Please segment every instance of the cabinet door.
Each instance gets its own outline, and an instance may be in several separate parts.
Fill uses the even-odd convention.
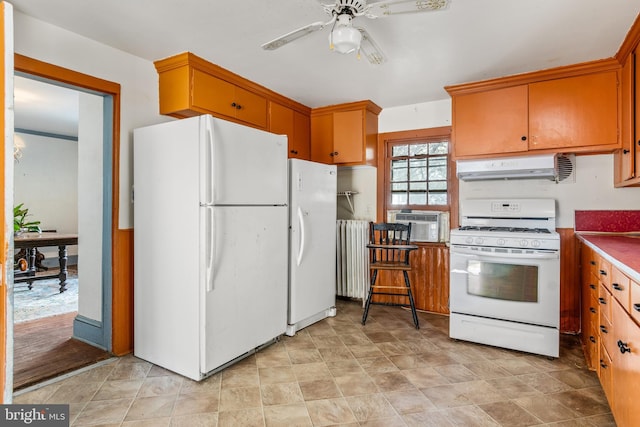
[[[235,95],[232,104],[235,104],[236,112],[236,118],[243,121],[254,125],[262,129],[267,129],[267,100],[263,97],[235,85]]]
[[[273,133],[287,135],[288,139],[288,157],[291,159],[293,150],[294,130],[294,111],[289,108],[273,102],[270,102],[269,125],[269,131]]]
[[[640,412],[636,404],[640,398],[640,328],[633,321],[622,307],[616,303],[613,307],[613,322],[617,337],[616,341],[615,356],[610,353],[614,367],[613,386],[614,404],[612,405],[617,423],[621,426],[640,426]]]
[[[333,113],[333,162],[337,164],[342,163],[356,163],[364,161],[364,110],[355,110],[351,111],[337,112]]]
[[[529,149],[559,149],[607,145],[613,146],[618,144],[618,123],[617,119],[618,101],[617,75],[615,71],[606,72],[534,83],[529,85]]]
[[[490,154],[514,153],[527,151],[528,126],[527,85],[513,87],[457,96],[453,100],[453,140],[455,157],[459,157]]]
[[[622,102],[621,117],[621,149],[615,153],[614,162],[614,179],[615,184],[619,184],[634,177],[635,168],[634,131],[635,122],[634,117],[635,110],[634,107],[634,64],[635,60],[633,52],[627,59],[622,69],[621,76],[621,98]]]
[[[635,126],[634,150],[631,151],[635,154],[635,159],[634,166],[636,178],[640,177],[640,45],[638,45],[634,51],[633,55],[634,59],[634,85],[635,91],[634,108],[635,114],[634,118]]]
[[[293,147],[290,146],[293,152],[291,157],[308,160],[310,157],[310,117],[295,110],[293,115],[294,127],[294,132]]]
[[[329,164],[333,164],[333,114],[324,114],[311,117],[311,160],[318,162]]]
[[[195,69],[193,71],[192,103],[198,109],[227,116],[232,118],[236,116],[236,108],[232,106],[235,93],[235,85]]]

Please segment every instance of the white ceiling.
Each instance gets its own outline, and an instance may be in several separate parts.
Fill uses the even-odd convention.
[[[329,19],[318,0],[138,0],[134,1],[114,0],[12,0],[14,8],[23,13],[151,61],[188,51],[308,106],[315,107],[365,99],[371,99],[383,108],[446,99],[445,86],[612,57],[617,51],[640,10],[640,0],[451,0],[446,10],[407,15],[398,15],[376,20],[358,17],[354,23],[365,28],[385,53],[388,62],[374,67],[364,59],[358,61],[354,54],[343,55],[329,51],[327,28],[273,51],[263,51],[261,44],[307,24]]]

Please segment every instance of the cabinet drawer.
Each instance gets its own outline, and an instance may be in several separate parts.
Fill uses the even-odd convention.
[[[598,277],[602,284],[604,284],[607,289],[611,291],[611,263],[603,258],[599,258],[598,263],[597,273]]]
[[[611,305],[612,301],[611,299],[611,295],[607,289],[604,285],[600,285],[600,290],[598,299],[600,315],[601,320],[604,316],[607,320],[611,321],[612,317]]]
[[[630,281],[630,303],[628,307],[629,311],[631,315],[636,321],[636,322],[640,323],[640,284],[636,282]]]
[[[598,373],[601,384],[610,406],[613,404],[612,397],[613,384],[612,381],[613,373],[613,369],[611,357],[609,356],[608,352],[604,346],[600,346],[599,359]]]
[[[612,266],[611,271],[611,292],[612,296],[618,300],[622,307],[628,310],[630,309],[629,305],[630,297],[630,279],[616,268]]]
[[[616,343],[616,334],[613,329],[612,322],[606,317],[601,315],[600,318],[599,327],[600,339],[601,345],[605,347],[610,355],[614,350],[617,351],[618,349]]]

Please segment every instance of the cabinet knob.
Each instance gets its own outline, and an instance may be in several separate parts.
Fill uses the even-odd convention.
[[[231,106],[235,108],[236,108],[237,104],[234,102],[230,104],[232,105]]]
[[[526,141],[527,139],[527,137],[526,136],[522,136],[521,139],[522,141]]]
[[[597,311],[596,310],[594,307],[590,307],[589,310],[591,313],[596,314]]]
[[[600,360],[600,364],[601,368],[607,369],[608,367],[609,366],[605,363],[604,362],[603,360]]]
[[[627,343],[625,343],[620,340],[618,340],[617,344],[619,348],[621,353],[623,354],[626,352],[627,352],[631,353],[631,349],[628,347]]]
[[[599,270],[600,275],[606,276],[607,274],[608,273],[604,270]]]
[[[596,288],[597,287],[593,284],[591,284],[589,285],[590,289],[591,289],[595,290]]]
[[[330,156],[333,157],[337,156],[339,154],[337,151],[335,152],[330,153]]]
[[[598,298],[598,300],[600,303],[601,304],[606,305],[607,302],[606,301],[604,298]]]
[[[638,303],[634,304],[633,305],[634,310],[638,311],[639,313],[640,311],[640,304],[636,304]]]
[[[589,339],[592,343],[596,343],[596,340],[594,336],[590,336]]]
[[[298,151],[296,150],[291,150],[289,151],[293,154],[298,154]]]
[[[623,154],[628,154],[629,152],[629,150],[625,149],[623,149]]]
[[[242,107],[241,105],[234,102],[230,104],[232,105],[231,106],[236,109],[241,109]]]
[[[615,290],[619,291],[623,291],[625,289],[617,283],[613,283],[612,286]]]
[[[596,264],[596,263],[593,259],[592,261],[591,259],[590,264],[595,266]]]
[[[608,333],[607,329],[604,325],[600,325],[600,327],[599,327],[602,333]]]

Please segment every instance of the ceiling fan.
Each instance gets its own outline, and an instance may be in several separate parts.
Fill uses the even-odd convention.
[[[373,19],[394,15],[440,10],[447,7],[449,0],[384,0],[368,4],[366,0],[335,0],[335,4],[323,4],[324,11],[332,17],[328,22],[316,22],[290,32],[262,45],[264,50],[273,50],[307,35],[331,26],[331,31],[329,35],[329,43],[330,49],[343,54],[357,52],[358,59],[363,54],[371,64],[380,64],[384,62],[385,58],[382,52],[366,30],[360,27],[353,27],[352,22],[354,18],[362,16]]]

